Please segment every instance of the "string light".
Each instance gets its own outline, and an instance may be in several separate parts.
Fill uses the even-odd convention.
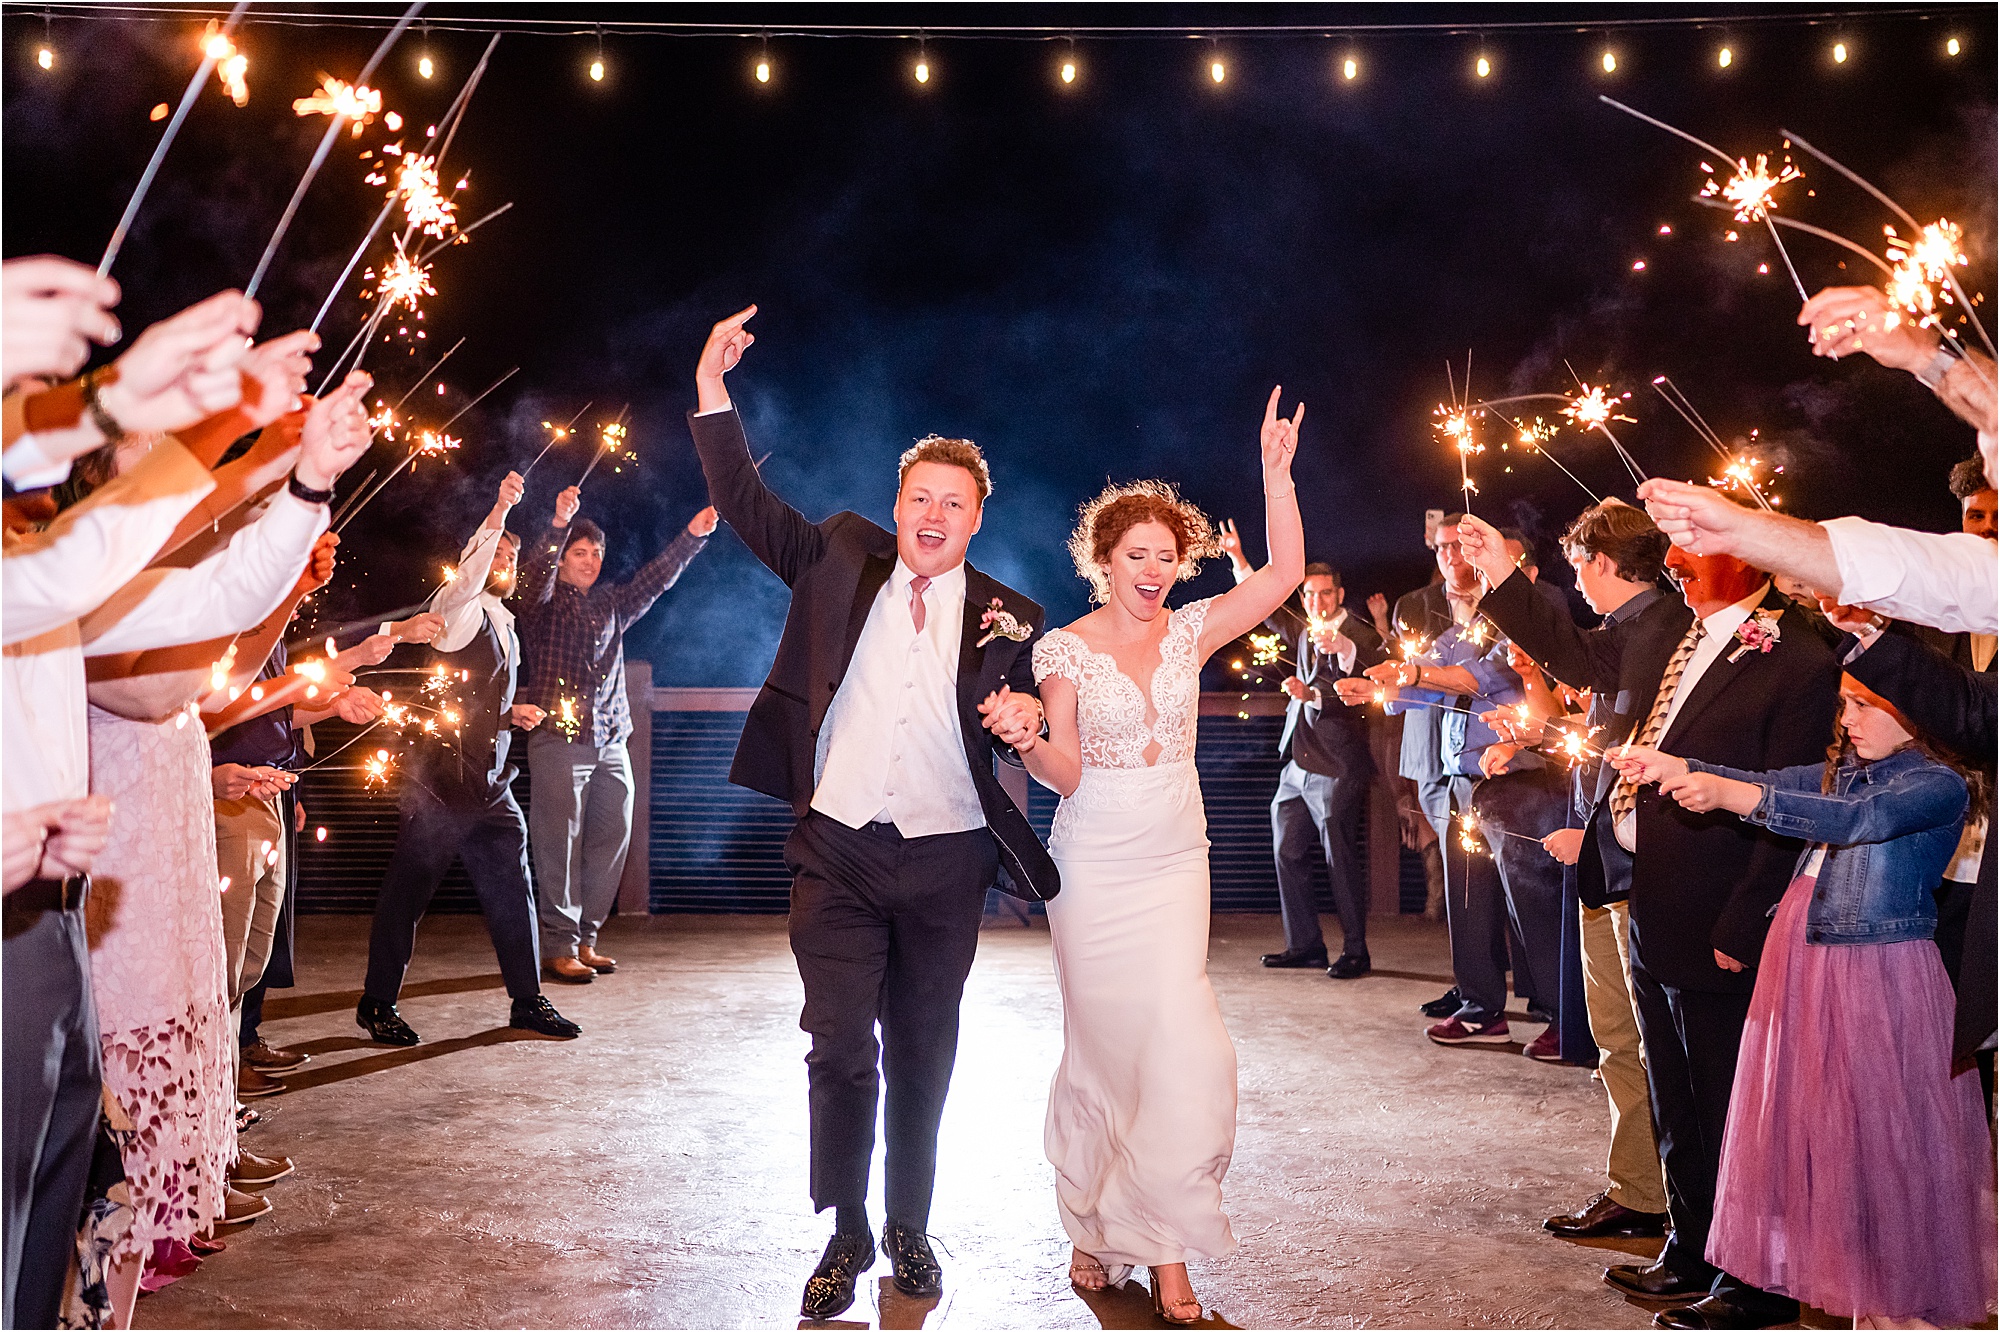
[[[1957,57],[1961,51],[1961,44],[1959,39],[1955,36],[1948,39],[1945,47],[1947,56]]]
[[[930,76],[930,69],[927,60],[920,58],[913,70],[914,79],[920,84],[928,83]]]
[[[768,84],[771,78],[771,67],[767,58],[760,58],[754,68],[754,75],[758,82]]]
[[[589,75],[592,80],[600,82],[604,79],[605,66],[601,57],[594,60],[589,68]]]
[[[1718,66],[1723,69],[1729,68],[1733,61],[1733,52],[1730,47],[1724,46],[1718,51],[1717,58]]]
[[[1059,76],[1062,82],[1067,85],[1074,84],[1076,80],[1078,72],[1077,66],[1073,59],[1063,61],[1059,71]]]
[[[52,70],[55,58],[52,48],[47,45],[42,45],[37,52],[37,63],[42,70],[47,71]]]
[[[1602,67],[1605,73],[1614,73],[1617,68],[1617,60],[1615,54],[1608,50],[1603,53],[1601,60]]]
[[[421,78],[428,80],[434,76],[435,68],[433,61],[430,55],[426,53],[420,56],[418,63],[418,72]]]
[[[1225,64],[1220,58],[1212,60],[1209,67],[1209,73],[1213,82],[1219,85],[1223,83],[1227,76],[1227,70]]]
[[[1475,67],[1476,74],[1480,78],[1485,78],[1489,76],[1492,68],[1488,57],[1482,54],[1477,59]]]
[[[1352,55],[1343,60],[1342,69],[1343,78],[1349,81],[1355,80],[1358,76],[1359,70],[1358,60]]]
[[[1844,42],[1836,42],[1832,49],[1833,60],[1838,64],[1847,62],[1848,57],[1848,48]]]

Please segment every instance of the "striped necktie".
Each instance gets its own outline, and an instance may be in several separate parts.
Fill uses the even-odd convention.
[[[1667,717],[1686,667],[1704,634],[1702,620],[1696,619],[1670,659],[1650,711],[1640,732],[1630,743],[1645,748],[1656,747],[1665,729]],[[1636,789],[1629,780],[1621,777],[1614,786],[1610,797],[1614,821],[1621,821],[1634,811],[1636,803]]]

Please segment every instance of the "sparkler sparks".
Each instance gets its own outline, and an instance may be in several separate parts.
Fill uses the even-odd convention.
[[[324,75],[320,87],[310,96],[293,100],[294,113],[301,117],[323,114],[348,123],[354,136],[359,136],[363,129],[382,110],[382,94],[359,83],[353,84]]]
[[[437,430],[425,429],[419,433],[414,455],[417,459],[439,457],[445,453],[459,449],[461,442],[457,437],[452,437]]]
[[[1467,410],[1440,404],[1435,410],[1438,431],[1454,446],[1460,463],[1462,492],[1467,498],[1479,492],[1470,476],[1469,463],[1471,456],[1484,451],[1484,445],[1476,440],[1471,415]],[[1469,510],[1469,503],[1463,506]]]
[[[455,205],[440,190],[437,157],[411,154],[405,156],[396,171],[396,181],[391,193],[402,201],[406,222],[431,237],[442,238],[456,226]]]
[[[574,739],[580,730],[580,720],[576,712],[576,701],[573,697],[564,695],[559,699],[557,715],[553,722],[556,729],[568,739]]]
[[[1758,154],[1753,167],[1747,158],[1737,158],[1732,164],[1736,170],[1727,183],[1718,184],[1713,166],[1703,161],[1701,168],[1709,177],[1699,194],[1705,198],[1718,196],[1733,207],[1735,220],[1739,222],[1764,221],[1768,212],[1775,206],[1774,193],[1779,186],[1804,177],[1787,156],[1777,174],[1771,174],[1768,154]]]
[[[1893,266],[1884,290],[1891,305],[1916,317],[1918,327],[1937,326],[1950,337],[1950,330],[1944,330],[1938,306],[1953,303],[1951,268],[1967,266],[1969,260],[1961,249],[1962,231],[1956,224],[1942,218],[1923,227],[1913,240],[1900,236],[1893,226],[1885,226],[1886,252]]]
[[[1615,414],[1617,399],[1608,398],[1605,387],[1583,384],[1577,393],[1561,411],[1580,429],[1602,429],[1613,419],[1631,422],[1633,418]]]
[[[396,255],[382,271],[377,284],[377,293],[382,303],[380,308],[386,312],[401,304],[413,311],[418,310],[418,297],[436,294],[429,276],[430,266],[417,264],[407,256],[398,242]]]
[[[249,95],[246,79],[248,59],[236,47],[223,26],[215,20],[210,20],[202,39],[202,47],[205,57],[215,63],[215,71],[225,93],[238,108],[247,105]]]
[[[1270,666],[1282,660],[1282,637],[1277,633],[1253,633],[1247,636],[1252,649],[1252,661],[1255,666]]]

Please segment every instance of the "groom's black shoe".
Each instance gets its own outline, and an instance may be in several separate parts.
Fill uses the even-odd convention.
[[[1290,950],[1262,955],[1261,964],[1268,968],[1325,968],[1328,964],[1328,955],[1324,945],[1317,947],[1298,950]]]
[[[924,1234],[890,1222],[885,1222],[882,1237],[882,1250],[890,1258],[892,1280],[897,1289],[906,1295],[920,1299],[936,1298],[942,1291],[941,1269]]]
[[[807,1319],[824,1320],[835,1318],[849,1308],[854,1301],[856,1276],[872,1267],[877,1253],[871,1238],[865,1231],[833,1234],[815,1271],[806,1284],[801,1306],[801,1315]]]

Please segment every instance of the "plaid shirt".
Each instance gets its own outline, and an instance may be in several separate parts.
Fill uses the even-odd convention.
[[[543,707],[552,726],[561,718],[561,699],[571,699],[578,728],[573,740],[597,747],[623,742],[632,732],[623,654],[623,635],[678,578],[708,541],[683,529],[668,548],[621,585],[598,583],[587,592],[556,578],[565,529],[552,526],[523,562],[519,594],[523,606],[519,623],[526,671],[515,701]]]

